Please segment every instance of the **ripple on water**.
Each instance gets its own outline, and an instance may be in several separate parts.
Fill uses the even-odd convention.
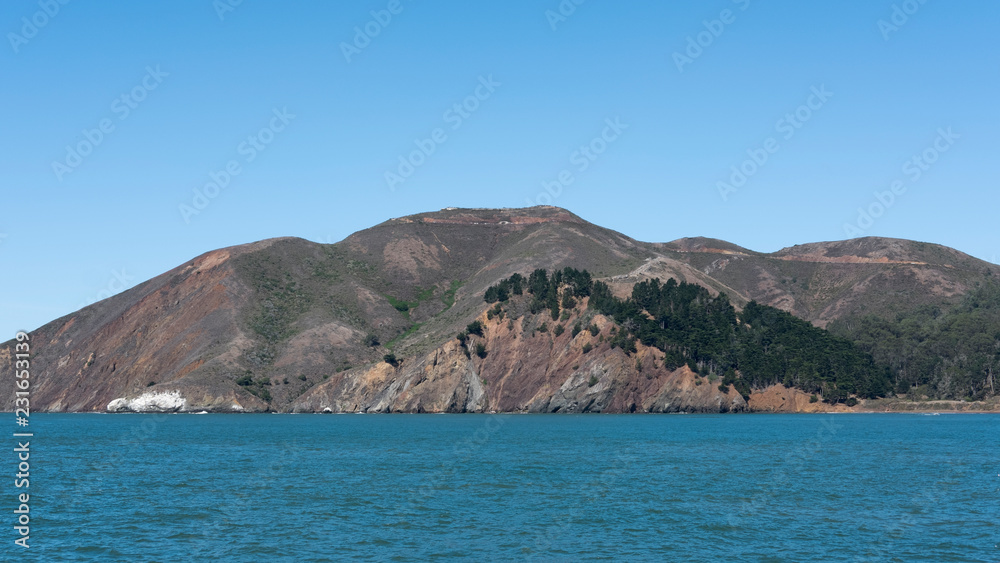
[[[1000,514],[996,460],[1000,421],[997,415],[921,417],[901,415],[836,417],[837,432],[814,448],[819,431],[830,426],[825,416],[512,416],[469,451],[468,444],[483,427],[484,416],[407,416],[319,417],[202,415],[167,417],[150,438],[130,444],[113,469],[97,463],[95,444],[110,444],[145,419],[141,416],[40,415],[37,420],[39,466],[33,552],[46,561],[148,560],[293,561],[461,559],[470,560],[576,560],[580,559],[717,561],[722,560],[777,561],[806,560],[997,561]]]

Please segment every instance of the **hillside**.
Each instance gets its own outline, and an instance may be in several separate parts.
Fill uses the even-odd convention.
[[[392,219],[330,246],[293,238],[274,239],[210,252],[120,294],[56,320],[32,332],[33,409],[44,411],[164,410],[264,411],[314,410],[555,410],[656,410],[723,411],[749,408],[736,391],[710,393],[693,387],[696,375],[687,367],[638,376],[632,358],[622,359],[620,350],[596,349],[583,359],[556,336],[524,338],[540,321],[527,315],[512,326],[488,322],[483,294],[491,285],[516,273],[571,267],[589,271],[619,297],[626,297],[638,281],[671,278],[706,288],[714,296],[724,292],[739,310],[753,300],[783,309],[818,326],[866,313],[887,316],[920,306],[953,307],[989,273],[1000,276],[1000,269],[948,248],[923,243],[875,238],[797,246],[768,255],[711,239],[683,239],[669,243],[644,243],[589,223],[562,208],[536,207],[524,209],[451,209]],[[477,317],[487,321],[488,358],[457,356],[455,335]],[[0,363],[11,365],[13,341],[0,345]],[[414,396],[414,383],[422,377],[439,382]],[[390,352],[403,361],[396,369],[381,360]],[[614,323],[602,315],[596,323]],[[593,314],[582,307],[575,315]]]
[[[798,245],[769,254],[753,252],[724,242],[711,239],[685,239],[653,246],[664,255],[694,267],[736,291],[743,297],[784,309],[823,328],[836,319],[864,314],[886,315],[928,304],[953,305],[978,283],[1000,274],[1000,267],[940,245],[888,238],[867,237],[852,240]]]

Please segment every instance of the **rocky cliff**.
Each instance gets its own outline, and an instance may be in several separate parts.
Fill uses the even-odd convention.
[[[581,412],[736,412],[748,410],[745,400],[732,388],[724,392],[687,368],[664,370],[660,351],[642,346],[631,357],[609,345],[608,333],[614,324],[601,315],[587,315],[585,299],[565,320],[567,326],[579,321],[597,327],[596,335],[585,329],[574,335],[570,329],[557,335],[547,314],[526,315],[516,319],[491,319],[481,315],[484,331],[482,337],[471,336],[465,347],[455,338],[420,356],[406,359],[397,367],[383,361],[371,366],[345,371],[312,389],[293,403],[296,412]],[[470,351],[480,343],[486,348],[484,358]]]
[[[891,311],[905,305],[952,303],[983,276],[1000,274],[999,268],[945,247],[890,239],[873,239],[806,245],[766,255],[713,239],[688,239],[662,244],[644,243],[590,223],[554,206],[523,209],[453,209],[393,219],[330,246],[287,237],[209,252],[123,293],[32,330],[32,410],[62,412],[145,411],[520,412],[724,412],[755,409],[733,390],[719,392],[717,384],[684,368],[668,372],[657,359],[658,350],[642,347],[630,357],[606,344],[610,321],[578,304],[565,327],[584,317],[602,332],[559,333],[540,330],[545,318],[529,314],[498,320],[485,317],[484,291],[498,280],[537,268],[585,268],[623,295],[637,280],[671,277],[727,294],[738,307],[752,299],[782,308],[819,325],[861,311]],[[454,336],[476,317],[484,321],[485,358],[460,345]],[[0,345],[2,380],[13,387],[13,341]],[[400,361],[394,366],[382,360],[390,352]],[[13,397],[7,396],[3,407],[13,410]]]

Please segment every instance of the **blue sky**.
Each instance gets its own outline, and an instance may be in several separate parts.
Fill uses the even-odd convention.
[[[1000,252],[995,222],[1000,202],[995,165],[1000,148],[1000,111],[996,103],[1000,58],[1000,3],[983,0],[952,3],[937,0],[816,2],[737,0],[673,3],[646,1],[423,2],[418,0],[292,3],[216,0],[114,3],[38,0],[5,2],[0,14],[2,83],[0,258],[0,336],[38,326],[216,248],[288,234],[328,243],[393,217],[451,206],[512,208],[547,202],[641,240],[662,241],[697,235],[717,237],[760,251],[863,234],[916,239],[948,245],[995,262]]]

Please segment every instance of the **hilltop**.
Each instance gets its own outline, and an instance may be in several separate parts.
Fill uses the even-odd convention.
[[[686,366],[639,378],[633,359],[615,348],[597,350],[585,359],[559,346],[558,335],[545,342],[523,337],[543,321],[528,314],[510,326],[488,318],[484,292],[498,281],[538,269],[584,269],[624,299],[640,281],[669,278],[703,287],[712,295],[724,293],[738,311],[753,301],[784,310],[821,328],[872,313],[886,319],[928,305],[946,309],[959,306],[965,296],[1000,273],[1000,268],[944,246],[879,237],[800,245],[766,255],[713,239],[693,238],[648,244],[590,223],[564,209],[544,206],[521,209],[451,209],[391,219],[329,246],[295,238],[278,238],[209,252],[122,293],[55,320],[33,332],[33,408],[45,411],[163,410],[265,411],[316,410],[406,411],[521,410],[591,410],[610,411],[651,410],[720,411],[753,409],[754,399],[695,385],[698,374]],[[486,324],[487,358],[466,357],[454,336],[476,319]],[[584,319],[610,334],[616,322],[581,305],[565,323]],[[0,346],[0,359],[11,359],[12,341]],[[428,381],[415,400],[411,388],[422,379]],[[399,367],[383,361],[388,353],[401,360]],[[530,372],[535,379],[510,376]],[[587,403],[598,392],[608,395]]]

